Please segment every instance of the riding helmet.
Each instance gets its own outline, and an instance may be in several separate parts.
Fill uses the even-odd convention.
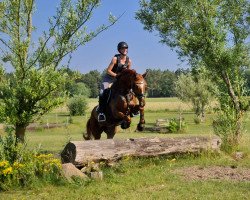
[[[128,44],[125,42],[119,42],[117,46],[117,50],[119,51],[119,49],[124,48],[128,48]]]

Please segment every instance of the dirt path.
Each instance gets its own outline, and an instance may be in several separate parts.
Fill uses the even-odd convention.
[[[243,181],[250,181],[250,169],[232,166],[212,166],[208,167],[192,166],[193,167],[189,167],[176,170],[175,172],[185,177],[185,179],[190,180],[207,180],[211,179],[216,180],[224,180]]]

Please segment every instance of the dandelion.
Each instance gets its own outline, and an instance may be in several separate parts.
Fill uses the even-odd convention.
[[[51,159],[51,164],[53,164],[57,166],[61,166],[61,163],[59,159],[53,159],[52,161]]]
[[[4,167],[9,166],[9,162],[5,160],[0,162],[0,167]]]
[[[13,168],[11,167],[9,167],[7,168],[2,171],[4,175],[5,176],[12,173],[13,172]]]

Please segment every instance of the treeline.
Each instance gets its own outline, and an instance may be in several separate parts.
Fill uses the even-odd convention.
[[[148,74],[146,78],[148,85],[148,97],[175,97],[176,95],[174,88],[175,83],[180,75],[181,74],[186,74],[190,73],[190,69],[182,69],[180,68],[175,71],[155,69],[148,69]],[[80,93],[91,98],[96,98],[99,93],[99,88],[104,72],[101,73],[97,70],[92,70],[87,73],[83,74],[79,73],[68,68],[66,70],[69,76],[69,80],[67,84],[66,83],[66,88],[71,97],[75,94]],[[250,95],[250,70],[247,70],[245,74],[247,89],[248,87],[248,95]]]
[[[182,73],[186,74],[190,70],[179,69],[175,71],[155,69],[148,69],[148,74],[146,78],[148,85],[148,97],[171,97],[175,96],[174,85],[178,77]],[[91,98],[96,98],[99,93],[100,84],[103,76],[105,72],[100,73],[99,71],[95,70],[90,71],[84,74],[80,74],[79,72],[73,71],[67,67],[66,71],[69,76],[69,80],[66,86],[66,88],[71,96],[77,93],[82,92],[87,96]]]

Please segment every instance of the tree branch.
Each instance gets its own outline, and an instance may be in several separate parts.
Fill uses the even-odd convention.
[[[31,67],[37,62],[41,55],[44,50],[44,49],[46,46],[49,40],[51,39],[52,35],[53,34],[49,34],[48,38],[46,39],[44,43],[41,47],[40,51],[37,56],[34,60],[29,66],[28,69]],[[60,22],[60,18],[62,17],[63,12],[63,8],[62,8],[59,13],[59,15],[57,19],[57,20],[54,25],[50,30],[50,31],[54,31],[56,27],[57,27]]]

